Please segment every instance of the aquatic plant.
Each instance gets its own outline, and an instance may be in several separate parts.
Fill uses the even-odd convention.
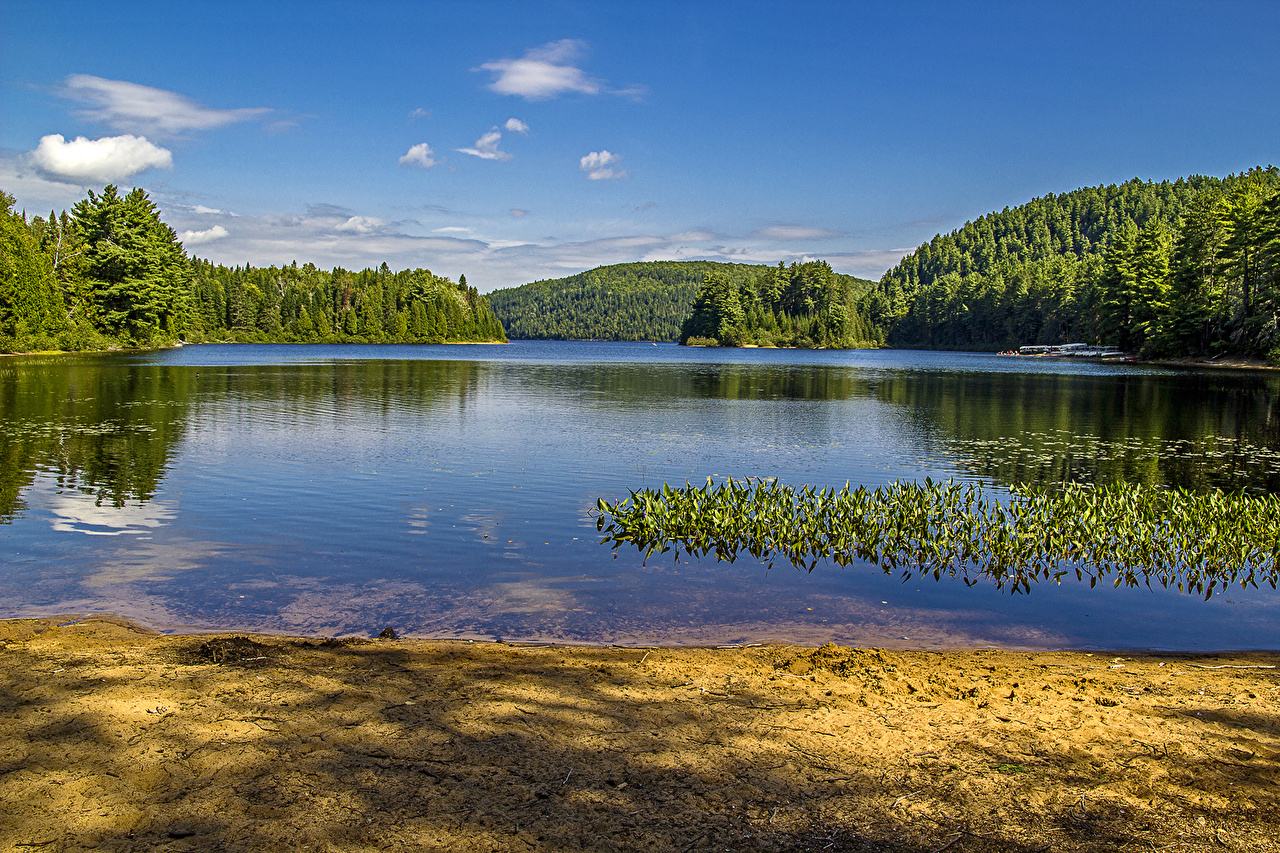
[[[1260,582],[1276,588],[1280,577],[1280,497],[1123,484],[1101,485],[1017,486],[1006,500],[997,499],[980,484],[948,482],[896,482],[874,488],[797,488],[770,480],[730,480],[718,483],[709,478],[705,485],[632,491],[629,497],[612,503],[600,498],[596,508],[596,527],[615,550],[629,543],[650,556],[671,551],[732,562],[743,552],[774,566],[780,560],[811,572],[822,559],[844,567],[861,559],[906,579],[918,575],[956,577],[970,586],[987,577],[998,587],[1029,593],[1032,581],[1059,582],[1070,574],[1093,585],[1110,577],[1114,586],[1157,585],[1209,596],[1229,586],[1257,587]]]

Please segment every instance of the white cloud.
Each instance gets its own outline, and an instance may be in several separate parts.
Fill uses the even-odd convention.
[[[179,240],[185,245],[199,245],[226,238],[229,234],[228,230],[220,225],[215,225],[207,229],[182,231],[179,235]]]
[[[477,139],[472,147],[457,148],[458,152],[482,159],[503,161],[511,159],[512,155],[498,149],[503,135],[498,129],[494,128]]]
[[[419,119],[430,118],[432,114],[431,111],[422,107],[415,107],[409,114],[409,119]]]
[[[599,151],[593,151],[581,157],[579,163],[580,170],[584,172],[589,180],[604,180],[621,178],[626,176],[626,172],[615,167],[620,163],[621,157],[605,149]]]
[[[472,229],[466,227],[456,226],[445,226],[432,229],[432,233],[453,234],[470,234]]]
[[[438,164],[434,152],[428,143],[422,142],[411,146],[399,159],[399,164],[403,166],[417,166],[424,169],[429,169]]]
[[[528,215],[529,211],[521,208],[511,208],[509,212],[513,218],[523,218]]]
[[[264,115],[271,111],[266,108],[217,109],[206,107],[174,92],[125,81],[114,80],[83,74],[74,74],[66,79],[62,92],[68,97],[88,105],[84,116],[122,130],[148,132],[163,135],[216,128]]]
[[[51,134],[42,137],[31,157],[36,166],[47,174],[83,183],[117,181],[151,168],[169,168],[173,165],[171,151],[154,144],[144,137],[129,135],[91,139],[82,136],[68,142],[61,134]]]
[[[807,240],[824,239],[838,236],[837,232],[822,228],[793,225],[776,225],[757,230],[752,236],[766,240]]]
[[[369,234],[380,230],[386,223],[382,220],[375,217],[352,215],[342,222],[333,227],[335,231],[359,234]]]
[[[193,212],[202,215],[221,215],[226,212],[217,208],[209,207],[201,204],[197,204],[192,207]]]
[[[602,84],[586,75],[581,69],[571,64],[585,49],[584,43],[573,39],[563,39],[528,50],[523,57],[515,59],[506,58],[484,63],[479,68],[494,73],[489,89],[501,94],[518,96],[530,100],[549,99],[568,92],[596,95],[602,91]]]
[[[517,117],[510,117],[505,121],[504,128],[509,132],[527,134],[529,130],[529,125]]]

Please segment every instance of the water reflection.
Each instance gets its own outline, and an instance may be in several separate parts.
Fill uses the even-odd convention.
[[[962,638],[985,642],[1143,644],[1131,617],[1135,606],[1173,621],[1184,605],[1125,595],[1081,597],[1068,589],[1026,604],[940,586],[909,591],[860,569],[801,576],[744,565],[684,564],[659,568],[608,556],[585,513],[597,497],[622,497],[631,488],[724,475],[770,475],[792,482],[876,484],[898,478],[963,476],[995,483],[1115,480],[1280,491],[1280,429],[1276,378],[1263,375],[1141,374],[1070,367],[1021,375],[994,359],[934,354],[731,353],[723,364],[704,352],[679,363],[663,348],[560,343],[503,349],[408,351],[403,359],[279,363],[275,347],[195,348],[157,356],[0,360],[0,596],[11,614],[113,608],[162,625],[346,632],[376,631],[388,622],[420,634],[619,641],[843,638],[849,641]],[[1181,643],[1237,646],[1274,633],[1268,601],[1229,599],[1200,608]]]
[[[942,443],[971,474],[999,483],[1123,482],[1274,492],[1280,489],[1280,422],[1276,378],[1257,374],[1214,374],[1190,373],[1167,376],[1104,377],[998,374],[945,375],[917,373],[909,375],[887,375],[878,387],[881,398],[909,410],[922,433]]]
[[[52,529],[58,532],[103,536],[114,536],[126,534],[142,535],[169,522],[176,516],[176,508],[162,502],[114,503],[104,503],[103,499],[94,495],[62,490],[50,501],[49,508],[52,517]]]
[[[71,360],[22,361],[0,359],[0,521],[8,521],[23,508],[22,494],[42,472],[50,476],[56,490],[93,496],[95,510],[107,507],[123,510],[129,502],[143,503],[154,497],[177,445],[184,434],[198,374],[187,368],[126,369],[93,361]],[[70,525],[86,513],[85,506],[65,502]],[[98,521],[108,520],[108,513],[97,512]]]
[[[358,417],[366,431],[375,432],[382,418],[442,408],[462,413],[478,399],[502,398],[510,416],[528,407],[550,405],[615,412],[678,410],[685,401],[839,402],[863,398],[891,404],[914,441],[931,444],[975,476],[1001,484],[1073,481],[1122,482],[1280,491],[1280,425],[1276,379],[1258,375],[1105,376],[868,370],[812,365],[525,365],[472,361],[366,361],[317,366],[246,366],[231,368],[136,366],[91,359],[26,363],[10,360],[0,368],[0,520],[10,520],[22,507],[22,494],[43,471],[59,492],[91,495],[93,504],[67,498],[59,511],[66,529],[152,527],[173,511],[125,516],[129,502],[141,507],[154,496],[193,413],[230,427],[247,422],[254,428],[312,432]],[[808,442],[837,443],[853,428],[840,407],[822,406],[798,410],[778,407],[773,431],[803,431]],[[422,506],[407,523],[425,530],[429,512]],[[769,413],[749,409],[749,417],[769,417]]]

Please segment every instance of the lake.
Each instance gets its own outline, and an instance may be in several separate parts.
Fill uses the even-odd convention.
[[[792,483],[875,485],[897,479],[952,478],[993,484],[1120,480],[1269,492],[1280,490],[1280,375],[1006,358],[980,354],[897,351],[706,350],[633,343],[516,342],[506,346],[360,346],[204,345],[153,353],[0,359],[0,617],[111,611],[158,628],[372,634],[388,625],[417,636],[572,642],[704,644],[786,641],[922,647],[984,644],[1031,648],[1280,649],[1280,593],[1232,590],[1207,602],[1175,591],[1039,585],[1027,596],[933,579],[902,582],[867,566],[767,569],[757,563],[652,559],[600,545],[590,511],[598,497],[619,498],[633,488],[717,477],[774,476]]]

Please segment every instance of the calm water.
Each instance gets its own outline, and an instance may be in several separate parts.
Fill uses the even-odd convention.
[[[867,567],[767,570],[753,563],[642,561],[599,545],[588,511],[598,496],[617,497],[639,486],[726,476],[768,475],[799,483],[880,483],[897,478],[954,477],[997,485],[1077,478],[1280,491],[1280,377],[1265,374],[1205,373],[909,351],[839,352],[685,350],[671,345],[519,342],[505,347],[202,346],[145,355],[0,360],[0,616],[114,611],[163,628],[228,628],[321,633],[370,633],[389,624],[418,635],[638,643],[797,640],[912,646],[982,643],[1035,647],[1280,648],[1280,595],[1270,590],[1228,593],[1207,603],[1175,592],[1040,586],[1023,596],[932,580],[903,583]]]

